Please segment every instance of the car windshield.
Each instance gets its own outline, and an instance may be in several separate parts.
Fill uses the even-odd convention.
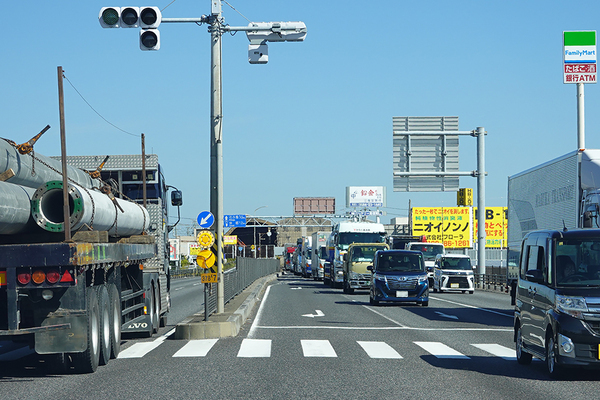
[[[380,272],[424,272],[424,265],[421,254],[415,253],[401,253],[383,252],[378,256],[377,271]]]
[[[351,262],[369,262],[373,261],[374,257],[376,251],[382,249],[381,247],[369,246],[361,246],[357,247],[353,247],[351,250]]]
[[[555,272],[556,282],[558,286],[600,286],[600,241],[591,240],[558,240],[556,245]]]
[[[453,270],[473,270],[469,258],[462,258],[455,257],[457,258],[446,258],[442,259],[441,266],[442,269]]]
[[[339,246],[341,250],[347,250],[350,244],[355,243],[383,243],[385,239],[384,235],[380,233],[372,232],[368,232],[348,233],[344,232],[339,234]]]
[[[421,251],[423,254],[426,260],[434,260],[437,254],[443,254],[444,250],[443,245],[439,244],[420,244],[416,245],[411,245],[411,250]]]

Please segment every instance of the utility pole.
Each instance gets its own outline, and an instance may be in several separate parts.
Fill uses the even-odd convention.
[[[209,17],[211,38],[211,114],[210,119],[211,139],[210,158],[211,162],[210,181],[210,211],[215,216],[217,251],[217,275],[218,279],[217,288],[217,313],[224,313],[223,255],[223,183],[222,130],[222,87],[221,64],[221,40],[222,36],[221,25],[221,0],[211,0],[211,16]]]

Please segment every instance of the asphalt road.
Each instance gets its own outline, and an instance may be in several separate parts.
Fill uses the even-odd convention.
[[[152,339],[130,340],[123,344],[121,356],[89,375],[62,375],[45,372],[38,366],[16,363],[14,368],[2,368],[0,383],[2,398],[88,399],[125,398],[144,396],[167,399],[271,399],[320,398],[335,399],[366,398],[469,399],[492,398],[496,399],[519,398],[583,399],[596,398],[600,390],[600,376],[597,371],[574,371],[561,381],[548,380],[543,362],[535,361],[529,366],[521,366],[516,363],[512,335],[512,309],[508,296],[500,293],[477,291],[473,294],[431,293],[429,307],[410,305],[369,305],[367,292],[348,295],[317,282],[285,274],[271,284],[265,293],[259,306],[237,337],[198,341],[169,340],[166,335],[172,328],[163,329]],[[184,282],[179,290],[173,285],[173,309],[169,325],[200,309],[201,288],[191,282]]]

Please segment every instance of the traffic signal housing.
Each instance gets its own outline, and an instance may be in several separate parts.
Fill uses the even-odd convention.
[[[139,35],[139,41],[140,49],[145,51],[152,50],[158,50],[160,47],[160,33],[157,29],[161,22],[162,16],[159,8],[154,6],[144,6],[142,7],[102,7],[99,14],[99,22],[103,28],[141,28]]]

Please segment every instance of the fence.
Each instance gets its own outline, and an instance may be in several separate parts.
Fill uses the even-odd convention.
[[[508,292],[507,281],[507,271],[506,267],[500,266],[486,266],[486,274],[475,274],[475,287],[479,289],[494,290],[504,292]]]
[[[276,259],[259,259],[238,257],[236,260],[236,267],[228,270],[223,273],[224,287],[224,302],[227,303],[251,284],[257,279],[280,271],[280,261]],[[209,284],[209,295],[208,304],[209,316],[215,312],[217,308],[217,296],[216,289],[217,283]]]

